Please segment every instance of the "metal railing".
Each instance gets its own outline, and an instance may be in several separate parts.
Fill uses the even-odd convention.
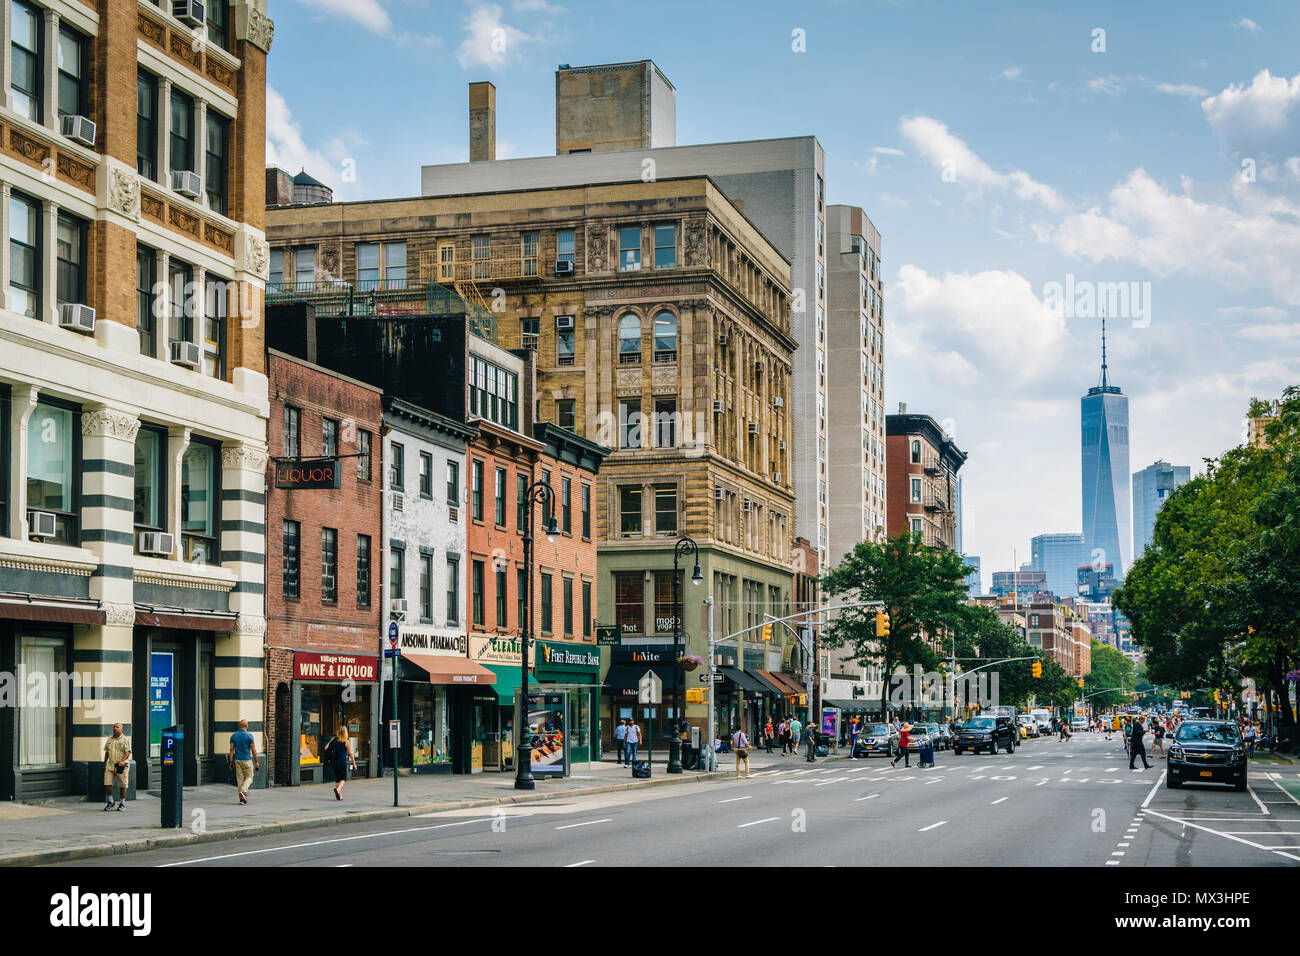
[[[312,305],[321,316],[381,317],[431,315],[466,315],[471,333],[494,344],[497,340],[496,316],[478,296],[466,297],[447,285],[425,280],[380,280],[348,281],[335,278],[308,282],[268,284],[265,303],[269,306],[302,303]]]

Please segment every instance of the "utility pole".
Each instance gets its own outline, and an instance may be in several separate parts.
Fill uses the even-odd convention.
[[[702,743],[701,753],[707,753],[707,759],[703,761],[702,769],[711,771],[716,769],[716,757],[713,744],[715,731],[714,714],[714,677],[715,657],[714,626],[714,598],[710,596],[704,599],[708,609],[708,633],[707,637],[708,657],[708,672],[707,737]]]

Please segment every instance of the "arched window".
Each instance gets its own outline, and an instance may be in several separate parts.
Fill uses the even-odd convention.
[[[641,364],[641,326],[640,319],[637,315],[628,313],[620,319],[618,336],[619,340],[618,355],[620,364]]]
[[[665,311],[659,313],[654,320],[654,362],[659,363],[669,363],[677,361],[677,317],[669,312]]]
[[[911,463],[918,464],[921,460],[921,448],[919,440],[913,440],[911,444]]]

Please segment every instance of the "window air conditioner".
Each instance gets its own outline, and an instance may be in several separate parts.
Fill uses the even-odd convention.
[[[34,511],[28,511],[29,536],[36,538],[53,537],[56,532],[56,515],[48,512]]]
[[[575,273],[574,263],[570,260],[558,260],[555,264],[555,276],[560,277],[573,276]]]
[[[721,487],[715,487],[715,498],[718,500],[725,500],[727,496],[727,492],[725,488]]]
[[[173,17],[192,27],[204,27],[206,18],[204,3],[200,0],[173,0],[171,8]]]
[[[725,412],[725,402],[716,399],[713,403],[713,412],[717,414]]]
[[[200,359],[199,349],[196,343],[185,341],[171,341],[170,346],[170,361],[174,364],[196,369],[199,367]]]
[[[96,124],[87,117],[69,114],[61,116],[61,129],[62,135],[75,141],[87,147],[93,148],[95,144],[96,132]]]
[[[758,422],[750,422],[748,425],[748,433],[751,435],[758,435],[760,427]]]
[[[138,537],[138,550],[143,554],[149,554],[163,556],[170,556],[174,549],[173,535],[161,532],[141,532]]]
[[[556,329],[561,331],[574,329],[574,316],[570,315],[561,315],[556,317]]]
[[[173,171],[171,175],[172,190],[191,199],[198,200],[202,197],[202,179],[197,173],[190,171]]]
[[[95,325],[95,310],[83,304],[67,303],[60,303],[59,308],[59,323],[61,327],[81,332],[93,333]]]

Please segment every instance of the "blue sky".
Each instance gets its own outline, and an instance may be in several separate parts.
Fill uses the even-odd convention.
[[[271,0],[276,35],[269,67],[268,158],[296,172],[303,165],[345,199],[416,195],[421,164],[467,160],[467,83],[488,78],[496,84],[498,157],[554,154],[554,67],[652,58],[677,88],[678,144],[814,134],[826,149],[829,199],[864,206],[884,237],[888,409],[902,401],[949,424],[969,458],[964,474],[966,549],[983,557],[984,575],[1026,558],[1031,534],[1080,530],[1078,397],[1098,376],[1098,319],[1053,299],[1051,284],[1132,283],[1148,307],[1112,319],[1110,377],[1130,395],[1133,471],[1159,458],[1194,467],[1241,440],[1243,410],[1251,395],[1273,397],[1300,374],[1300,3],[981,3],[844,0],[751,3],[506,0]]]

